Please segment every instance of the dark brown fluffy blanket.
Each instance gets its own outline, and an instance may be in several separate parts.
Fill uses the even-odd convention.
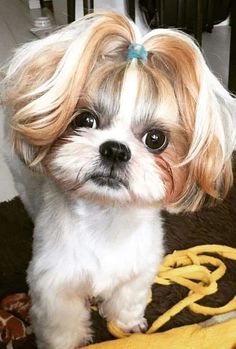
[[[22,205],[18,197],[10,202],[2,203],[0,207],[0,297],[3,301],[0,304],[0,310],[5,312],[3,316],[13,316],[28,325],[27,317],[23,316],[16,307],[25,307],[24,301],[28,299],[22,294],[23,301],[16,304],[16,300],[13,296],[12,301],[13,306],[4,309],[2,305],[6,299],[6,296],[13,293],[27,292],[27,287],[25,279],[25,271],[31,256],[32,232],[33,226]],[[185,249],[193,246],[205,244],[221,244],[230,246],[236,248],[236,185],[235,185],[224,202],[220,203],[217,207],[204,209],[199,212],[194,214],[178,215],[173,215],[163,212],[163,217],[166,231],[165,236],[165,247],[166,253],[170,253],[178,249]],[[147,307],[146,314],[149,323],[152,323],[159,315],[163,313],[187,294],[187,291],[180,286],[175,285],[167,286],[155,285],[153,288],[153,302]],[[231,299],[236,293],[236,262],[229,260],[224,260],[228,270],[224,277],[220,280],[218,292],[204,299],[199,303],[211,306],[221,306]],[[206,317],[199,315],[193,313],[186,308],[161,329],[163,331],[174,327],[197,322],[204,320]],[[94,338],[94,342],[104,341],[113,338],[107,331],[105,321],[99,317],[97,313],[93,311],[92,315],[95,333]],[[26,335],[25,339],[17,340],[13,341],[13,348],[30,349],[36,348],[33,335]],[[6,348],[6,330],[0,323],[0,336],[5,339],[5,343],[0,341],[0,348]],[[236,177],[236,165],[235,167],[235,179]]]

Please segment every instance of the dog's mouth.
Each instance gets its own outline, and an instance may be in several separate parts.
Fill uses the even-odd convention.
[[[128,182],[120,177],[113,174],[106,175],[106,174],[95,173],[90,175],[86,178],[86,181],[90,180],[97,184],[99,186],[106,186],[113,189],[119,189],[122,187],[124,187],[128,189]]]

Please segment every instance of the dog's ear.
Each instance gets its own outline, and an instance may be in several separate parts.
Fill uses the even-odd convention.
[[[50,80],[52,81],[64,53],[62,49],[59,49],[55,43],[50,45],[50,41],[48,37],[38,42],[27,43],[17,50],[11,61],[5,78],[3,82],[5,90],[3,101],[9,117],[6,122],[10,125],[7,129],[10,142],[22,161],[36,171],[42,172],[41,160],[47,151],[47,147],[45,127],[47,123],[47,115],[50,115],[48,108],[52,107],[36,101],[42,97],[46,90],[49,90]],[[55,127],[53,132],[49,129],[47,133],[54,137]],[[53,123],[49,119],[48,123]]]
[[[57,34],[38,41],[28,43],[24,45],[16,51],[11,61],[3,83],[5,91],[3,101],[6,107],[9,117],[8,121],[10,125],[10,141],[13,145],[14,149],[25,164],[37,171],[42,170],[40,163],[46,152],[49,145],[57,136],[60,128],[62,128],[62,121],[60,115],[60,106],[65,98],[67,85],[61,78],[61,67],[65,65],[64,58],[68,44],[69,43],[58,40]]]
[[[162,71],[172,83],[179,109],[179,122],[186,135],[186,154],[179,165],[186,171],[186,179],[182,186],[181,195],[169,206],[174,209],[184,211],[195,210],[200,208],[207,198],[209,203],[215,199],[224,198],[232,183],[231,157],[235,139],[235,131],[232,120],[235,109],[235,99],[228,93],[209,69],[197,45],[185,34],[169,30],[155,30],[147,39],[145,46],[148,50],[151,63],[157,69]]]
[[[35,169],[37,164],[41,162],[53,142],[62,135],[71,121],[79,99],[83,94],[87,79],[102,59],[107,56],[107,61],[115,61],[122,58],[122,53],[134,39],[134,33],[133,28],[128,19],[123,16],[110,12],[102,12],[89,15],[81,20],[73,23],[48,37],[41,40],[26,44],[17,51],[11,62],[4,82],[5,96],[5,105],[10,109],[11,119],[12,139],[15,150],[26,164]]]

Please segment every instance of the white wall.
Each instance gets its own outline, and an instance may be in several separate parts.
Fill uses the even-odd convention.
[[[125,4],[125,0],[94,0],[95,11],[96,10],[105,10],[103,9],[110,10],[117,10],[117,11],[122,13],[126,13]],[[54,12],[57,24],[66,24],[67,22],[67,1],[65,0],[54,0],[53,3],[54,8]],[[144,24],[142,20],[140,12],[136,3],[136,22],[137,24],[143,32],[147,32],[149,30],[148,29]],[[81,18],[83,15],[83,0],[76,0],[76,19]]]
[[[38,0],[29,0],[28,2],[30,10],[31,9],[39,9],[41,8],[40,3],[40,1]],[[25,0],[24,2],[26,2]]]
[[[125,7],[124,2],[123,0],[94,0],[94,4],[95,10],[101,10],[108,9],[113,10],[115,9],[122,13],[126,12],[125,11]],[[76,18],[79,18],[83,16],[83,0],[77,0],[76,3]]]
[[[31,9],[39,9],[41,8],[40,4],[40,0],[20,0]]]
[[[119,12],[127,14],[126,9],[125,2],[127,1],[123,0],[94,0],[94,6],[95,10],[102,10],[106,9],[111,10],[116,10]],[[142,32],[147,33],[148,29],[143,22],[141,16],[139,9],[137,4],[138,0],[136,0],[136,17],[135,19],[137,24]],[[76,3],[76,19],[77,19],[83,16],[83,0],[77,0]]]

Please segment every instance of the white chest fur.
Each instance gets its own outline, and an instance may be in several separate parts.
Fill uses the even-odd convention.
[[[29,270],[33,270],[34,280],[38,276],[43,284],[51,278],[53,283],[60,284],[69,283],[71,288],[86,287],[86,291],[94,296],[103,295],[110,292],[121,283],[128,280],[132,277],[148,270],[154,274],[157,270],[163,252],[162,241],[162,230],[160,216],[156,210],[150,209],[112,207],[107,208],[81,200],[72,204],[67,202],[61,194],[49,190],[45,196],[45,201],[39,216],[36,220],[36,224],[34,240],[34,257]]]

